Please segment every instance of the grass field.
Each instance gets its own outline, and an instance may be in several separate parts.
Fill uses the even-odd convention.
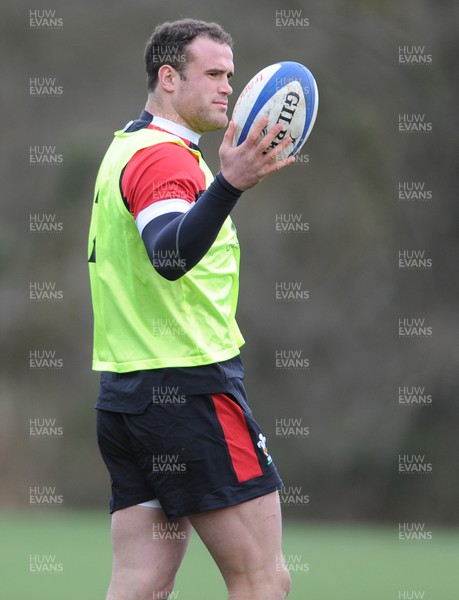
[[[399,541],[397,527],[343,526],[297,522],[285,522],[284,552],[294,584],[288,600],[457,600],[459,596],[459,532],[432,528],[432,539],[424,541]],[[1,598],[8,600],[104,600],[111,567],[109,516],[102,513],[86,511],[76,512],[55,509],[51,512],[3,513],[0,517],[0,532]],[[194,534],[171,600],[225,600],[226,594],[220,575],[198,537]],[[49,565],[45,573],[39,565],[44,562]]]

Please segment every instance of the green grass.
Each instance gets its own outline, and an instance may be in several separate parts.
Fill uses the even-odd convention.
[[[299,522],[285,522],[284,551],[292,575],[293,585],[289,600],[397,600],[401,598],[425,600],[457,600],[459,588],[459,532],[432,528],[433,538],[429,541],[398,541],[397,526],[383,527],[350,525],[306,524]],[[7,600],[104,600],[111,567],[110,528],[109,516],[98,512],[62,510],[49,511],[0,514],[0,532],[1,597]],[[226,598],[225,589],[218,571],[198,537],[194,534],[178,577],[175,593],[170,600],[222,600]],[[63,571],[55,573],[34,573],[30,571],[30,555],[54,556],[53,563]]]

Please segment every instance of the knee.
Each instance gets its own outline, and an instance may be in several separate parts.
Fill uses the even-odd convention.
[[[264,578],[263,584],[265,587],[264,594],[260,597],[276,600],[285,600],[289,593],[291,586],[291,578],[287,568],[282,568],[269,576]]]
[[[290,591],[291,585],[291,577],[288,570],[286,569],[279,572],[278,583],[277,581],[279,592],[279,600],[284,600],[288,595]]]
[[[169,585],[171,586],[166,586],[164,587],[160,590],[154,589],[148,597],[148,600],[167,600],[172,592],[173,588],[173,584]]]
[[[138,590],[138,596],[134,595],[135,600],[167,600],[172,592],[174,587],[175,581],[174,579],[170,580],[162,578],[152,577],[151,574],[146,574],[144,581],[139,581]]]
[[[159,577],[153,574],[151,570],[143,570],[137,569],[128,573],[121,573],[113,577],[107,595],[106,600],[167,600],[172,592],[175,582],[175,578]]]
[[[272,569],[268,570],[264,569],[242,573],[235,574],[231,579],[227,581],[229,596],[239,597],[240,596],[266,600],[285,600],[290,592],[291,582],[290,574],[284,566],[282,569]]]

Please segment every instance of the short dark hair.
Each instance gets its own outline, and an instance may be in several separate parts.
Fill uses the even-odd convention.
[[[192,19],[183,19],[175,21],[162,23],[156,27],[146,44],[144,56],[147,79],[147,88],[149,92],[153,92],[157,86],[159,68],[165,64],[172,66],[181,76],[189,58],[187,47],[198,36],[207,37],[219,43],[226,44],[233,49],[233,41],[231,35],[224,31],[220,24]]]

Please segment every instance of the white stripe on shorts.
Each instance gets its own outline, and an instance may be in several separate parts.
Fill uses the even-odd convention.
[[[162,508],[160,503],[158,499],[153,499],[155,500],[152,500],[138,504],[138,506],[142,506],[152,508]]]

